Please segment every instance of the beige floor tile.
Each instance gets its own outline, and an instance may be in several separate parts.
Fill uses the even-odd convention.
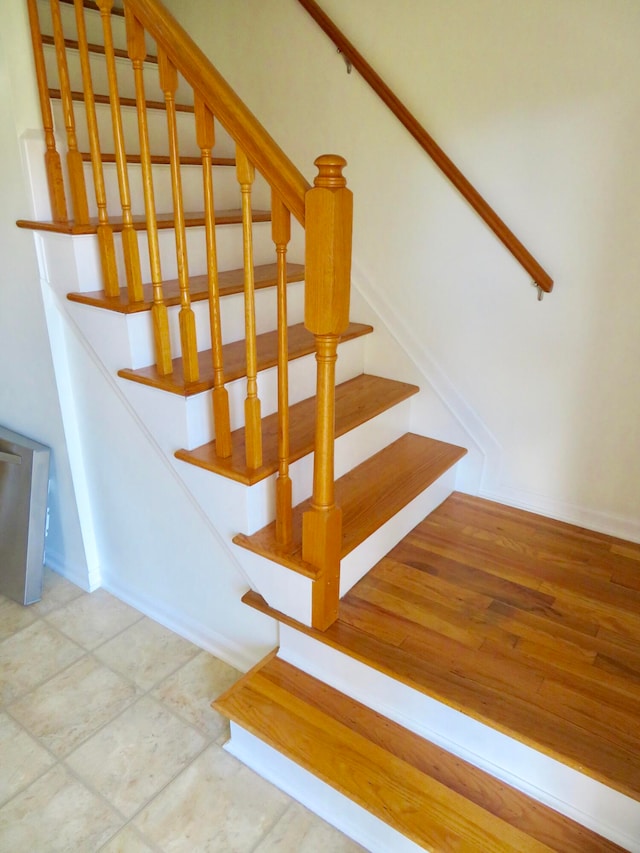
[[[57,765],[0,808],[0,850],[12,853],[93,853],[116,832],[121,824],[121,819],[108,805],[79,782],[61,765]]]
[[[58,675],[24,696],[10,706],[11,714],[31,733],[39,738],[44,745],[59,757],[66,755],[118,714],[139,695],[135,685],[104,666],[91,655],[87,655]]]
[[[214,744],[203,753],[134,819],[134,825],[163,850],[172,853],[247,853],[278,820],[290,802],[289,798]]]
[[[131,826],[127,826],[113,838],[110,842],[100,849],[100,853],[153,853],[157,848],[153,847],[145,841],[139,833]]]
[[[85,779],[124,815],[130,817],[185,767],[188,763],[206,745],[206,740],[192,727],[180,720],[157,701],[149,697],[143,697],[81,746],[67,758],[67,763],[81,778]]]
[[[289,853],[294,850],[298,853],[354,853],[366,853],[365,849],[298,803],[292,803],[288,810],[263,840],[255,849],[254,853]]]
[[[21,695],[55,674],[84,655],[84,651],[53,627],[42,620],[38,620],[31,625],[0,643],[0,706],[8,704]]]
[[[168,675],[198,654],[198,647],[157,623],[145,617],[130,627],[96,651],[96,656],[113,669],[132,679],[141,689],[148,690]]]
[[[53,757],[33,739],[12,719],[5,712],[0,712],[0,805],[1,805],[48,770],[54,762]]]
[[[211,702],[240,678],[241,673],[229,665],[202,650],[196,657],[162,682],[154,689],[153,694],[185,719],[200,729],[212,740],[228,734],[228,721],[211,708]]]
[[[99,589],[94,592],[85,594],[47,615],[46,620],[86,649],[93,649],[110,639],[135,622],[142,618],[142,614],[109,594],[105,590]]]
[[[33,623],[37,616],[30,607],[19,604],[3,596],[0,596],[0,641]]]
[[[42,616],[82,595],[87,595],[82,589],[47,567],[45,567],[43,574],[43,584],[41,600],[29,606],[29,610],[39,617]]]

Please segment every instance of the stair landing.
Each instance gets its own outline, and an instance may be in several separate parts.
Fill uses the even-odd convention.
[[[369,572],[341,601],[338,620],[325,632],[315,631],[271,611],[255,592],[246,593],[245,602],[350,656],[640,802],[640,546],[484,500],[454,493]]]

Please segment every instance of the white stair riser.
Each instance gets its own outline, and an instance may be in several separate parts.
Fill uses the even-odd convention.
[[[216,210],[241,209],[241,195],[235,168],[231,166],[213,166],[214,202]],[[202,167],[198,165],[181,165],[181,175],[183,210],[191,212],[199,212],[204,210],[203,193],[203,176]],[[153,164],[152,168],[155,209],[156,213],[169,213],[173,211],[173,202],[170,166]],[[108,214],[117,216],[121,215],[121,205],[115,164],[107,163],[103,166]],[[128,170],[132,214],[145,214],[145,203],[142,178],[142,166],[129,163]],[[255,183],[252,201],[254,208],[266,210],[270,209],[270,191],[263,179],[258,176]],[[84,170],[90,216],[97,216],[97,205],[94,187],[93,171],[90,163],[84,163]]]
[[[149,425],[160,444],[170,453],[179,448],[193,449],[215,438],[212,416],[211,392],[207,391],[186,398],[177,394],[169,394],[158,389],[128,380],[122,380],[122,390],[135,407],[143,421]],[[84,319],[82,310],[74,310],[75,306],[69,312],[76,318],[79,326],[106,365],[116,372],[112,363],[124,350],[125,331],[122,324],[112,321],[108,326],[93,317]],[[316,371],[315,355],[311,354],[294,360],[289,365],[290,405],[306,398],[315,387]],[[362,372],[363,352],[362,338],[341,344],[336,372],[338,382],[346,381]],[[273,367],[259,372],[258,390],[263,418],[277,410],[277,369]],[[246,378],[227,383],[232,430],[244,426],[244,402],[246,395]],[[305,499],[311,492],[306,489],[300,499]]]
[[[135,369],[154,363],[154,358],[152,322],[149,311],[128,315],[130,342],[131,363],[119,365]],[[244,318],[244,294],[234,294],[220,298],[220,309],[223,344],[243,339],[245,335]],[[256,323],[257,334],[270,331],[276,327],[276,288],[266,288],[255,291]],[[211,335],[208,299],[191,303],[196,321],[196,333],[198,350],[205,350],[211,348]],[[304,315],[304,282],[296,282],[288,285],[289,324],[302,322]],[[180,306],[171,306],[168,310],[172,357],[180,356],[179,314]]]
[[[421,848],[342,794],[238,725],[231,722],[231,739],[225,746],[226,750],[263,777],[360,844],[371,853],[420,853]]]
[[[280,630],[279,657],[423,737],[609,839],[634,853],[640,853],[640,804],[571,768],[447,706],[355,659],[282,623]]]
[[[65,295],[69,292],[91,292],[103,289],[97,235],[69,235],[41,232],[39,236],[47,269],[47,280],[58,294]],[[216,234],[218,268],[221,272],[242,267],[242,226],[238,224],[217,225]],[[186,239],[189,275],[201,275],[207,272],[206,237],[204,226],[186,228]],[[164,280],[177,279],[177,260],[174,228],[163,228],[158,233],[162,276]],[[269,222],[254,223],[253,232],[254,261],[256,265],[273,263],[275,256]],[[137,231],[142,282],[151,282],[147,231]],[[126,284],[121,235],[115,232],[114,236],[119,282],[122,288]]]

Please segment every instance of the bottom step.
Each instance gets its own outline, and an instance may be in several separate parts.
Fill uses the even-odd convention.
[[[565,853],[604,853],[623,849],[430,743],[271,654],[214,703],[214,707],[239,727],[274,749],[361,807],[419,848],[435,851],[521,851],[527,853],[550,850]],[[352,827],[339,826],[373,850],[389,850],[388,840],[375,843]],[[252,765],[251,748],[239,756]],[[289,793],[300,794],[298,786],[290,786]],[[313,810],[314,803],[300,796]],[[271,778],[285,788],[283,780]]]

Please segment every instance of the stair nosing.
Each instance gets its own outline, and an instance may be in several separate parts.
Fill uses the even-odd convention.
[[[104,46],[96,43],[88,43],[87,47],[89,54],[101,56],[105,56],[105,50]],[[64,41],[65,49],[76,51],[80,51],[79,41],[65,37]],[[126,49],[118,48],[114,48],[114,55],[117,60],[131,61]],[[41,36],[42,44],[51,47],[55,47],[55,40],[53,35],[43,33]],[[147,54],[143,61],[150,64],[158,64],[158,60],[157,56]]]
[[[347,492],[359,478],[366,479],[369,470],[379,464],[381,460],[405,453],[408,445],[413,444],[422,445],[424,450],[448,450],[447,458],[434,466],[431,460],[427,463],[426,458],[423,472],[416,482],[410,483],[406,480],[406,471],[395,470],[394,477],[403,478],[404,494],[391,506],[386,506],[381,502],[376,503],[381,515],[369,524],[370,530],[348,520],[348,508],[345,514],[347,518],[343,520],[343,541],[340,555],[342,560],[406,506],[421,494],[468,452],[463,448],[410,433],[404,435],[335,481],[336,504],[344,510],[349,506]],[[239,533],[233,539],[234,544],[307,576],[317,576],[320,570],[312,566],[302,559],[300,552],[300,542],[296,538],[289,550],[277,545],[275,538],[275,521],[251,535]],[[310,505],[310,498],[294,507],[294,523]],[[300,536],[300,520],[295,528]],[[351,528],[355,529],[357,536],[351,532]]]

